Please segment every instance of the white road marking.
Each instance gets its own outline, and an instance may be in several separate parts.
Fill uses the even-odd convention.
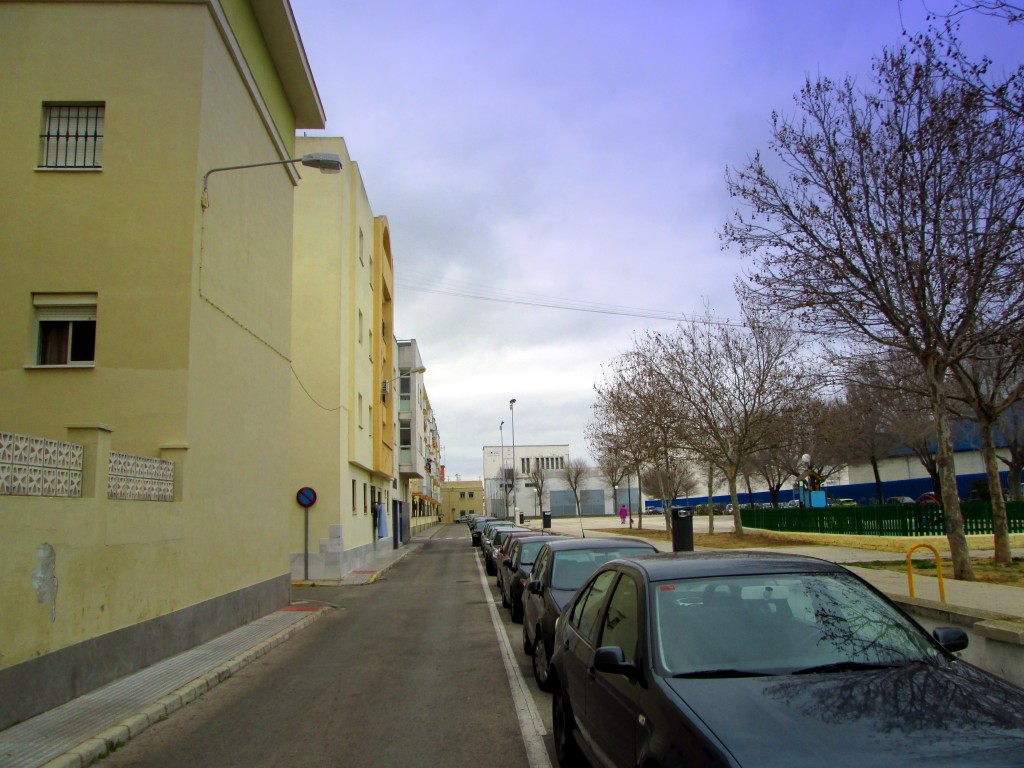
[[[486,600],[497,636],[506,673],[509,683],[527,755],[531,768],[551,768],[551,764],[543,738],[547,733],[535,704],[530,690],[518,667],[509,637],[499,615],[495,600],[491,599],[489,582],[479,558],[475,558]]]

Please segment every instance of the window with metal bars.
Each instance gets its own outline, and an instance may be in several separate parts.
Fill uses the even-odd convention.
[[[44,115],[43,130],[40,137],[41,152],[40,167],[49,168],[101,168],[104,138],[104,121],[105,105],[101,103],[83,104],[44,104]]]

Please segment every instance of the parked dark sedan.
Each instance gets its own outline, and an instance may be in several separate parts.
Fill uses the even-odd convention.
[[[472,546],[480,546],[484,527],[487,523],[496,519],[493,517],[477,517],[470,526]]]
[[[501,593],[509,569],[504,567],[506,561],[511,554],[513,545],[518,538],[537,538],[542,536],[542,531],[525,528],[523,529],[509,529],[501,538],[500,545],[496,545],[493,556],[495,567],[496,585]]]
[[[482,552],[484,559],[485,570],[488,575],[496,576],[497,572],[497,556],[500,549],[508,535],[512,532],[533,533],[530,529],[517,527],[513,523],[506,526],[496,526],[491,529],[491,536],[483,540]]]
[[[718,552],[666,554],[622,560],[603,567],[579,590],[559,618],[551,670],[554,740],[560,765],[573,765],[584,755],[596,765],[802,766],[1021,766],[1024,753],[1024,691],[958,659],[953,652],[967,647],[967,635],[959,628],[939,628],[930,636],[885,597],[841,566],[806,557],[767,553]]]
[[[523,639],[524,651],[533,657],[533,671],[539,687],[547,692],[551,690],[548,679],[549,663],[553,649],[556,620],[564,605],[591,574],[603,564],[613,559],[657,552],[656,548],[647,542],[620,538],[564,538],[543,544],[524,592]]]
[[[513,541],[509,550],[509,555],[499,573],[501,577],[499,585],[503,607],[510,608],[513,622],[521,623],[523,612],[523,593],[538,553],[545,542],[555,540],[565,540],[563,536],[538,534],[527,541]]]

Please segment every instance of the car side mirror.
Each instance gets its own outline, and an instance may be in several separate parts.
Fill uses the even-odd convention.
[[[514,569],[514,565],[511,559],[512,558],[505,558],[503,565],[510,570]]]
[[[527,583],[526,587],[529,592],[533,594],[539,595],[543,595],[543,586],[540,581],[535,580]]]
[[[962,651],[968,647],[969,641],[968,635],[962,628],[956,627],[938,627],[932,631],[933,638],[946,650],[950,652]]]
[[[607,646],[596,649],[594,660],[594,668],[599,672],[623,675],[632,680],[638,679],[639,671],[636,665],[625,661],[624,654],[621,647]]]

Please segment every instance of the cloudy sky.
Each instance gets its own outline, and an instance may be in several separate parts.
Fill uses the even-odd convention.
[[[396,334],[417,339],[426,367],[425,381],[441,435],[448,476],[480,477],[483,446],[512,438],[509,399],[515,397],[515,444],[569,443],[571,454],[589,458],[583,435],[602,368],[647,328],[669,330],[676,323],[656,316],[700,314],[705,300],[721,317],[737,317],[733,283],[742,263],[738,253],[722,249],[717,235],[733,206],[725,190],[724,173],[767,145],[772,110],[793,113],[793,96],[808,76],[856,77],[867,85],[872,55],[901,41],[901,30],[921,30],[928,10],[946,10],[951,0],[515,0],[290,0],[328,119],[327,135],[343,136],[359,167],[375,214],[389,218],[396,273]],[[976,15],[964,18],[961,36],[969,52],[991,54],[1002,68],[1020,63],[1024,29]]]

